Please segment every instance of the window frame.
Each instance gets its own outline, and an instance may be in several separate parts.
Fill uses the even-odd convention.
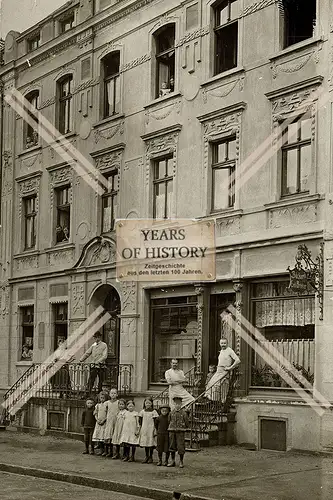
[[[164,183],[165,187],[164,214],[163,220],[171,219],[173,213],[167,214],[168,210],[168,184],[172,183],[172,193],[174,193],[174,184],[173,165],[170,167],[171,173],[169,173],[169,169],[170,161],[174,162],[174,157],[171,153],[167,155],[162,157],[156,158],[152,160],[152,175],[153,193],[152,191],[153,199],[153,219],[156,219],[156,186],[159,186]],[[156,169],[158,164],[163,161],[167,161],[166,175],[162,178],[156,178]]]
[[[21,339],[21,350],[20,361],[26,361],[26,359],[22,357],[23,350],[23,346],[29,344],[26,344],[26,338],[32,338],[32,345],[30,346],[33,352],[34,344],[35,322],[35,316],[34,305],[29,305],[25,306],[19,306],[20,317]],[[30,316],[23,314],[28,310],[32,310],[32,321],[28,322],[24,321],[25,316]],[[32,329],[32,335],[26,335],[26,328]],[[33,356],[29,361],[32,362]]]
[[[37,33],[36,33],[32,36],[28,38],[27,39],[27,50],[28,52],[32,52],[36,50],[40,47],[41,37],[41,33],[39,32]]]
[[[55,222],[54,226],[55,240],[56,245],[70,242],[71,234],[71,184],[66,184],[54,187],[54,194],[56,202],[55,205]],[[61,241],[58,241],[58,234],[60,234],[59,228],[61,227],[61,230],[65,237],[66,238],[63,230],[65,226],[63,228],[60,224],[61,216],[62,213],[68,213],[68,220],[69,224],[68,231],[68,235],[67,239],[62,239]],[[59,204],[59,197],[61,192],[67,190],[66,203]]]
[[[285,199],[291,196],[296,196],[308,194],[310,192],[310,188],[301,191],[301,152],[303,147],[311,146],[310,153],[310,168],[309,177],[311,176],[312,164],[312,150],[313,146],[311,134],[308,139],[301,139],[300,135],[301,131],[301,127],[300,124],[302,120],[312,120],[311,114],[309,112],[296,116],[292,121],[287,119],[280,123],[282,130],[282,145],[280,150],[281,176],[281,198]],[[295,193],[286,193],[286,182],[288,171],[288,152],[293,150],[297,150],[297,163],[296,168],[297,188]],[[283,139],[288,133],[289,126],[295,123],[298,123],[297,132],[297,140],[289,144],[285,144]],[[283,126],[283,125],[285,121],[289,122]]]
[[[285,7],[281,0],[280,13],[280,21],[282,26],[281,33],[281,46],[282,50],[290,48],[299,43],[305,42],[314,38],[316,34],[316,27],[318,22],[319,14],[319,4],[317,0],[313,0],[315,9],[315,18],[313,19],[312,32],[311,36],[302,37],[302,40],[295,40],[290,42],[288,39],[292,37],[289,32],[289,25],[288,16],[285,12]],[[292,36],[295,38],[295,35]]]
[[[211,194],[210,213],[218,213],[225,210],[235,207],[236,189],[235,190],[236,173],[236,169],[237,155],[231,161],[229,158],[222,162],[215,161],[218,156],[217,150],[219,145],[223,144],[227,144],[227,156],[229,153],[229,142],[235,142],[235,146],[237,146],[237,138],[235,134],[234,134],[227,137],[219,139],[220,140],[210,141],[211,151]],[[228,207],[214,208],[214,195],[215,189],[214,174],[216,170],[225,170],[228,169],[229,171],[228,199],[229,199]]]
[[[63,336],[65,336],[60,334],[64,332],[60,330],[65,329],[60,327],[66,327],[66,332],[65,339],[68,339],[68,306],[68,302],[60,302],[52,304],[52,309],[53,331],[53,340],[54,352],[58,347],[58,338]],[[58,319],[57,316],[57,310],[62,306],[64,306],[66,310],[65,319]]]
[[[59,34],[61,34],[65,33],[71,29],[75,26],[75,14],[76,13],[72,12],[66,17],[65,17],[59,21]],[[68,24],[70,25],[69,28],[66,29],[66,25]],[[71,21],[68,23],[69,19]]]
[[[37,222],[38,210],[36,209],[37,201],[37,193],[23,197],[22,202],[24,206],[24,251],[32,250],[36,248],[37,240]],[[32,225],[34,236],[34,241],[33,245],[29,246],[27,244],[28,222],[32,219]],[[27,213],[27,204],[29,200],[34,200],[33,207],[34,211]]]
[[[65,135],[73,132],[74,126],[73,92],[72,94],[74,79],[73,74],[69,74],[62,77],[57,83],[57,93],[58,97],[57,101],[58,107],[58,117],[57,121],[60,134]],[[62,95],[63,93],[63,89],[66,84],[69,84],[69,91],[66,95]],[[65,111],[68,106],[67,112]]]
[[[29,111],[28,112],[29,117],[36,123],[35,129],[29,124],[25,120],[23,126],[24,127],[23,134],[24,149],[29,149],[33,147],[38,146],[39,142],[39,122],[38,118],[36,118],[34,114]],[[40,93],[39,90],[34,90],[25,96],[25,98],[35,110],[39,110]],[[27,142],[29,138],[29,143]]]
[[[168,68],[168,78],[167,87],[165,90],[170,92],[165,92],[165,95],[171,94],[175,92],[176,70],[176,23],[167,23],[153,33],[154,49],[154,66],[155,70],[154,93],[154,98],[157,99],[164,96],[160,87],[160,64],[162,64],[162,58],[169,55],[173,55],[173,64],[166,65]],[[159,45],[159,39],[165,30],[172,27],[174,31],[173,47],[172,45],[168,49],[158,52]],[[169,70],[173,65],[173,71]],[[173,78],[173,84],[170,82]]]
[[[240,54],[240,20],[239,15],[236,19],[231,19],[231,4],[238,1],[238,6],[240,9],[240,0],[222,0],[217,2],[212,6],[213,14],[213,34],[214,32],[213,51],[214,55],[213,74],[214,76],[221,75],[226,72],[234,69],[239,66]],[[221,69],[222,63],[220,62],[222,55],[218,51],[218,38],[222,37],[221,33],[225,30],[229,30],[232,25],[237,25],[237,33],[235,37],[236,41],[236,54],[232,56],[235,57],[236,60],[233,66]],[[218,24],[218,16],[221,10],[222,4],[227,4],[228,8],[228,21],[224,24]]]
[[[115,204],[114,203],[117,199],[119,195],[119,169],[114,169],[106,172],[102,172],[102,174],[108,181],[111,176],[113,178],[111,191],[106,191],[101,197],[101,213],[102,211],[101,220],[101,233],[103,234],[111,232],[115,230],[115,222],[116,218],[114,216],[114,212],[115,212],[114,208]],[[109,230],[104,230],[104,201],[111,199],[111,226]],[[117,185],[114,190],[115,181]],[[116,182],[115,180],[116,177]]]
[[[121,58],[121,54],[120,50],[116,50],[107,54],[102,58],[100,63],[101,67],[102,85],[101,96],[102,94],[101,105],[101,115],[102,119],[107,119],[119,115],[121,112],[121,101],[122,97],[121,86],[121,75],[120,70]],[[107,60],[115,56],[116,54],[119,58],[118,70],[106,76],[106,72]],[[108,90],[107,88],[111,81],[113,84],[113,101],[112,112],[110,112],[110,105],[107,98],[108,94]],[[119,90],[119,110],[116,109],[117,99],[117,85]]]

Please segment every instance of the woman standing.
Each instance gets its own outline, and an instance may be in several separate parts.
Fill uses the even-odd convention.
[[[205,395],[208,399],[213,400],[219,400],[224,402],[226,395],[222,395],[220,390],[222,382],[230,371],[240,364],[240,359],[230,346],[229,348],[227,340],[228,339],[222,338],[220,340],[220,345],[221,349],[218,360],[218,364],[216,372],[208,382],[206,386],[206,391]]]

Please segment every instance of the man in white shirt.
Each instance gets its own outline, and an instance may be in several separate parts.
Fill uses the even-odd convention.
[[[182,400],[182,407],[186,406],[193,402],[195,399],[183,386],[184,383],[186,383],[186,378],[183,371],[178,368],[178,359],[171,359],[171,368],[165,372],[165,378],[169,386],[169,404],[172,410],[175,406],[173,401],[174,397],[180,397]]]
[[[104,378],[104,364],[107,358],[108,354],[107,344],[102,341],[102,335],[98,330],[94,335],[95,342],[91,346],[84,354],[79,361],[81,363],[88,359],[88,363],[90,364],[90,373],[87,386],[87,390],[88,394],[90,394],[94,385],[97,375],[98,377],[98,392],[101,392]]]

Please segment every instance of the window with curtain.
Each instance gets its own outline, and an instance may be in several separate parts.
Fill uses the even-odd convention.
[[[313,381],[315,348],[314,338],[315,312],[315,299],[314,295],[295,296],[289,289],[289,281],[277,281],[275,282],[257,283],[252,285],[252,298],[253,324],[265,338],[261,347],[271,355],[276,355],[281,366],[286,366],[286,362],[291,364],[295,368],[309,381]],[[288,387],[284,381],[269,364],[268,359],[262,359],[257,353],[253,352],[252,367],[252,385],[258,386],[273,386]]]
[[[151,300],[151,312],[152,316],[151,329],[152,362],[151,371],[151,382],[165,382],[164,375],[165,371],[170,368],[171,359],[176,358],[179,363],[179,367],[185,373],[195,366],[196,362],[197,342],[198,327],[197,318],[197,296],[183,296],[179,297],[171,297]]]
[[[69,241],[70,233],[70,190],[70,186],[63,186],[55,189],[56,205],[56,243],[67,242]]]
[[[58,348],[60,342],[64,342],[68,336],[68,303],[59,303],[53,305],[53,310],[54,332],[54,351]]]
[[[26,150],[34,146],[37,146],[39,142],[38,125],[38,117],[32,112],[28,111],[29,118],[33,123],[33,125],[27,122],[24,122],[24,138]],[[26,96],[27,101],[29,102],[33,109],[38,110],[39,108],[39,91],[34,91]]]
[[[236,139],[234,136],[212,144],[212,186],[211,209],[212,211],[216,211],[228,208],[233,207],[235,200],[235,175],[236,153]]]
[[[107,55],[102,59],[102,63],[103,89],[103,119],[119,113],[120,111],[120,54],[119,50]]]

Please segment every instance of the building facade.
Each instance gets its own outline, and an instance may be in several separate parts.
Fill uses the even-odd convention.
[[[73,0],[24,33],[11,32],[6,35],[0,71],[2,86],[1,131],[1,189],[0,388],[6,391],[32,364],[41,362],[101,304],[112,313],[103,333],[109,347],[109,363],[133,365],[135,394],[153,393],[163,388],[163,374],[172,357],[177,357],[184,371],[196,368],[206,374],[209,364],[216,363],[221,328],[242,359],[236,429],[238,442],[248,442],[264,448],[277,432],[285,448],[320,450],[333,448],[333,416],[330,411],[319,412],[304,401],[240,338],[241,314],[265,336],[265,342],[275,346],[329,402],[333,400],[332,279],[333,240],[331,114],[333,28],[333,7],[328,0],[307,0],[307,8],[302,10],[300,1],[278,0],[183,0]],[[213,218],[216,223],[216,283],[120,283],[116,281],[114,224],[116,218]],[[43,118],[24,120],[5,99],[14,87],[87,159],[93,162],[108,182],[103,195],[98,195],[63,158],[59,143],[45,139]],[[299,244],[306,245],[314,259],[321,254],[324,272],[319,293],[309,287],[298,295],[290,290],[288,266],[293,267]],[[220,318],[231,303],[236,306],[238,317],[236,332],[230,331]]]

